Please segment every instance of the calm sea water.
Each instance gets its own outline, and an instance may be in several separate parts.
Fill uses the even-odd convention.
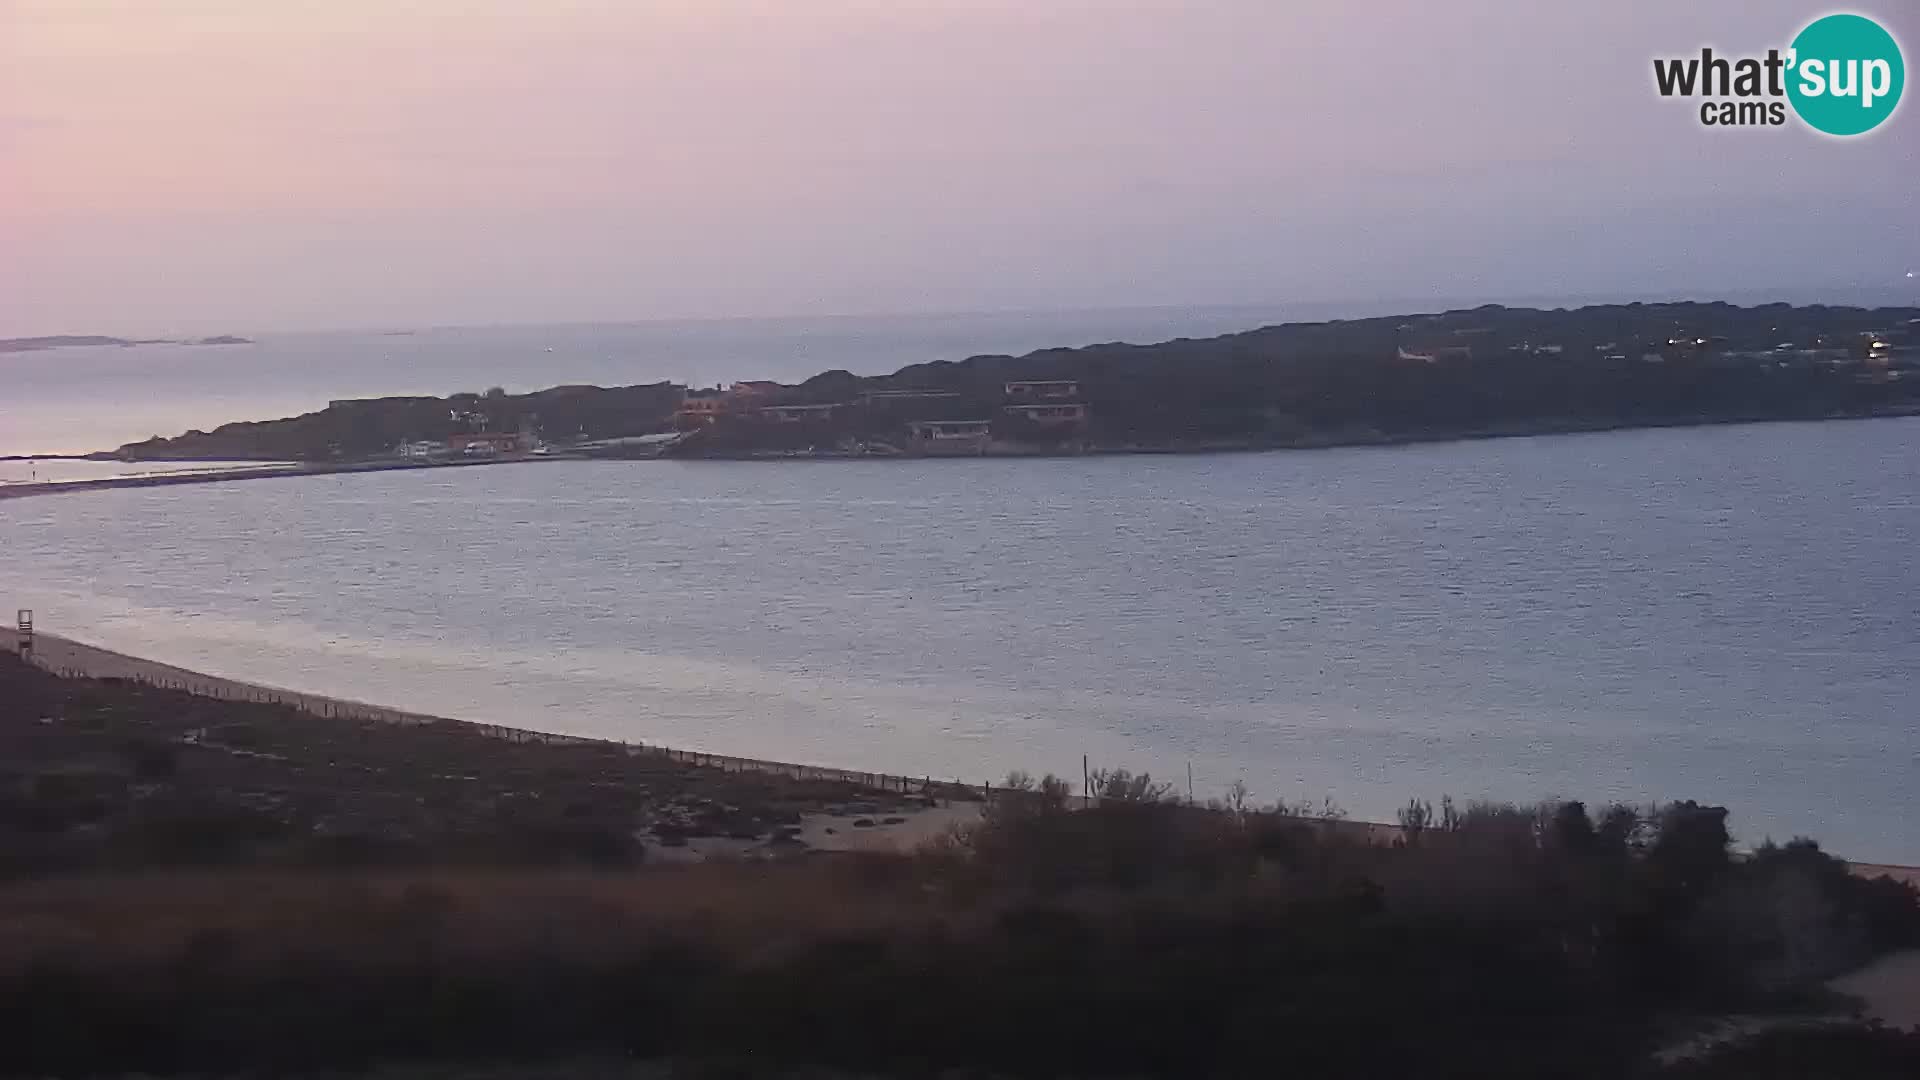
[[[34,607],[46,629],[222,674],[455,716],[718,751],[979,780],[1019,768],[1077,774],[1081,757],[1193,782],[1203,798],[1242,778],[1262,797],[1331,797],[1359,816],[1386,818],[1409,797],[1697,798],[1731,805],[1742,840],[1810,833],[1854,858],[1918,863],[1920,567],[1920,420],[1884,420],[1650,431],[1402,447],[1196,457],[798,463],[553,463],[126,490],[0,502],[0,602]]]

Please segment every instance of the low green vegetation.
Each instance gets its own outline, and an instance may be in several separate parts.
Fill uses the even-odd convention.
[[[1920,946],[1920,896],[1908,885],[1861,878],[1808,840],[1733,854],[1725,809],[1681,801],[1656,808],[1411,803],[1388,839],[1326,807],[1254,807],[1242,788],[1209,806],[1188,805],[1150,776],[1103,771],[1085,808],[1058,778],[1009,777],[972,823],[913,853],[772,857],[676,866],[530,857],[523,847],[437,849],[424,843],[376,866],[317,865],[281,841],[296,819],[285,804],[252,807],[249,762],[271,761],[285,740],[233,703],[147,696],[127,685],[54,680],[0,659],[0,677],[41,696],[0,695],[0,729],[17,749],[50,709],[120,716],[115,765],[137,800],[188,785],[215,800],[202,816],[132,830],[98,809],[69,753],[10,754],[0,848],[12,854],[34,838],[112,835],[115,859],[48,868],[18,861],[0,893],[0,1074],[261,1073],[428,1062],[666,1062],[689,1075],[850,1075],[971,1076],[1630,1077],[1663,1075],[1651,1056],[1706,1016],[1826,1009],[1821,982],[1886,951]],[[1736,1047],[1666,1068],[1673,1076],[1915,1076],[1915,1037],[1852,1028],[1771,1033],[1762,1052]],[[312,774],[404,760],[437,771],[449,744],[405,742],[421,732],[306,717],[341,733],[300,767]],[[233,755],[219,785],[189,780],[206,765],[199,751],[130,730],[169,710],[193,710],[193,730],[250,724],[254,758]],[[529,788],[567,788],[564,748],[500,743]],[[222,859],[181,858],[216,838]],[[390,737],[407,750],[384,758],[371,747]],[[638,782],[598,771],[592,783]]]
[[[324,409],[290,418],[229,423],[210,431],[192,431],[170,438],[156,437],[119,447],[119,454],[141,460],[212,459],[323,462],[360,460],[392,454],[399,444],[419,440],[444,440],[455,434],[486,430],[511,433],[525,428],[538,429],[553,441],[622,437],[660,430],[680,400],[681,388],[665,382],[622,387],[562,386],[515,396],[495,387],[484,393],[456,393],[443,397],[422,396],[360,399],[334,402]]]

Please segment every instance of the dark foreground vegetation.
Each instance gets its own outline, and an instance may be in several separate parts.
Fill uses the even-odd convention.
[[[864,376],[833,369],[793,386],[761,385],[751,401],[699,419],[699,432],[672,451],[693,457],[911,446],[915,421],[991,421],[994,446],[1006,451],[1258,448],[1731,421],[1895,414],[1920,409],[1920,309],[1670,303],[1541,310],[1499,307],[1321,323],[1292,323],[1212,338],[1139,345],[1115,343],[912,365],[888,375]],[[567,386],[521,395],[498,393],[346,401],[300,417],[229,425],[126,445],[120,452],[137,458],[356,459],[391,453],[402,442],[444,439],[473,431],[527,432],[559,445],[671,430],[688,388],[661,383],[617,388]],[[1035,421],[1019,410],[1018,401],[1072,404],[1073,417]],[[1039,399],[1008,396],[1008,382],[1060,380]],[[832,406],[774,421],[764,406]]]
[[[509,785],[532,796],[603,788],[589,821],[627,800],[754,777],[641,776],[549,746],[462,747],[451,733],[352,724],[105,683],[53,680],[0,657],[0,731],[6,750],[0,840],[13,879],[0,887],[0,1073],[266,1073],[438,1061],[553,1070],[555,1062],[665,1063],[687,1075],[941,1075],[964,1076],[1632,1077],[1660,1075],[1650,1055],[1704,1016],[1818,1006],[1821,981],[1883,951],[1920,945],[1920,900],[1909,886],[1857,877],[1809,842],[1731,856],[1724,809],[1679,802],[1658,809],[1410,805],[1399,843],[1374,846],[1342,823],[1228,801],[1203,808],[1169,801],[1166,787],[1122,773],[1103,777],[1097,806],[1074,810],[1059,781],[1012,782],[973,826],[913,855],[843,855],[663,867],[537,856],[507,817],[457,811],[375,866],[311,858],[306,796],[375,784],[379,769],[405,769],[418,806],[500,804]],[[1765,1042],[1671,1068],[1685,1077],[1920,1075],[1916,1037],[1851,1030],[1775,1033]],[[287,746],[278,724],[300,729],[302,797],[260,803],[251,793],[296,791],[276,748],[241,757],[178,741],[174,732],[246,725],[264,745]],[[113,759],[127,782],[87,802],[67,786]],[[193,797],[195,815],[152,830],[143,802]],[[478,846],[450,839],[503,828],[512,843]],[[393,807],[373,832],[433,816]],[[515,760],[513,786],[481,757]]]

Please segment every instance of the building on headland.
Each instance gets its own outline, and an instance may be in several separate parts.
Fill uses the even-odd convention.
[[[1030,404],[1012,404],[1003,406],[1003,413],[1037,424],[1048,426],[1084,425],[1089,419],[1088,407],[1083,403],[1034,403]]]
[[[526,452],[529,447],[527,436],[518,432],[478,432],[449,435],[446,446],[448,452],[466,456],[488,456]]]
[[[685,393],[673,416],[674,425],[683,430],[712,424],[725,414],[733,410],[734,400],[729,398],[725,392],[717,389],[706,390],[689,389]]]
[[[786,390],[781,384],[769,381],[737,381],[725,388],[686,389],[673,416],[674,425],[682,430],[711,425],[723,417],[754,413],[763,405],[775,403]]]
[[[975,454],[984,453],[992,435],[992,420],[921,420],[908,423],[909,446],[916,452],[930,454]]]
[[[868,391],[860,395],[861,404],[871,409],[891,411],[919,406],[925,403],[956,400],[962,396],[958,391],[919,389],[888,389]]]
[[[771,399],[778,396],[785,388],[781,383],[765,380],[737,381],[728,387],[728,395],[739,401],[755,401]]]
[[[1079,383],[1075,380],[1028,380],[1006,382],[1003,387],[1006,398],[1015,401],[1071,401],[1080,395]]]
[[[1473,359],[1471,346],[1452,345],[1431,348],[1409,349],[1403,346],[1396,348],[1397,359],[1404,361],[1433,364],[1451,361],[1465,361]]]
[[[829,421],[843,405],[830,404],[788,404],[760,406],[753,415],[768,422],[790,424]]]
[[[447,454],[449,450],[448,443],[422,440],[405,442],[396,447],[396,454],[402,458],[415,459],[426,459]]]

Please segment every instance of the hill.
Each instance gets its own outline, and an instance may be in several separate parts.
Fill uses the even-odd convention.
[[[747,456],[801,452],[1076,452],[1283,447],[1716,422],[1903,414],[1920,410],[1920,309],[1675,303],[1546,310],[1494,307],[1348,321],[1286,324],[1207,339],[1140,345],[1114,343],[911,365],[878,377],[829,370],[796,385],[742,382],[729,391],[700,391],[666,383],[608,389],[574,385],[532,393],[341,401],[320,412],[129,444],[118,451],[132,458],[351,459],[385,454],[409,440],[442,440],[465,433],[521,431],[559,445],[681,429],[694,433],[671,450],[689,456]]]

